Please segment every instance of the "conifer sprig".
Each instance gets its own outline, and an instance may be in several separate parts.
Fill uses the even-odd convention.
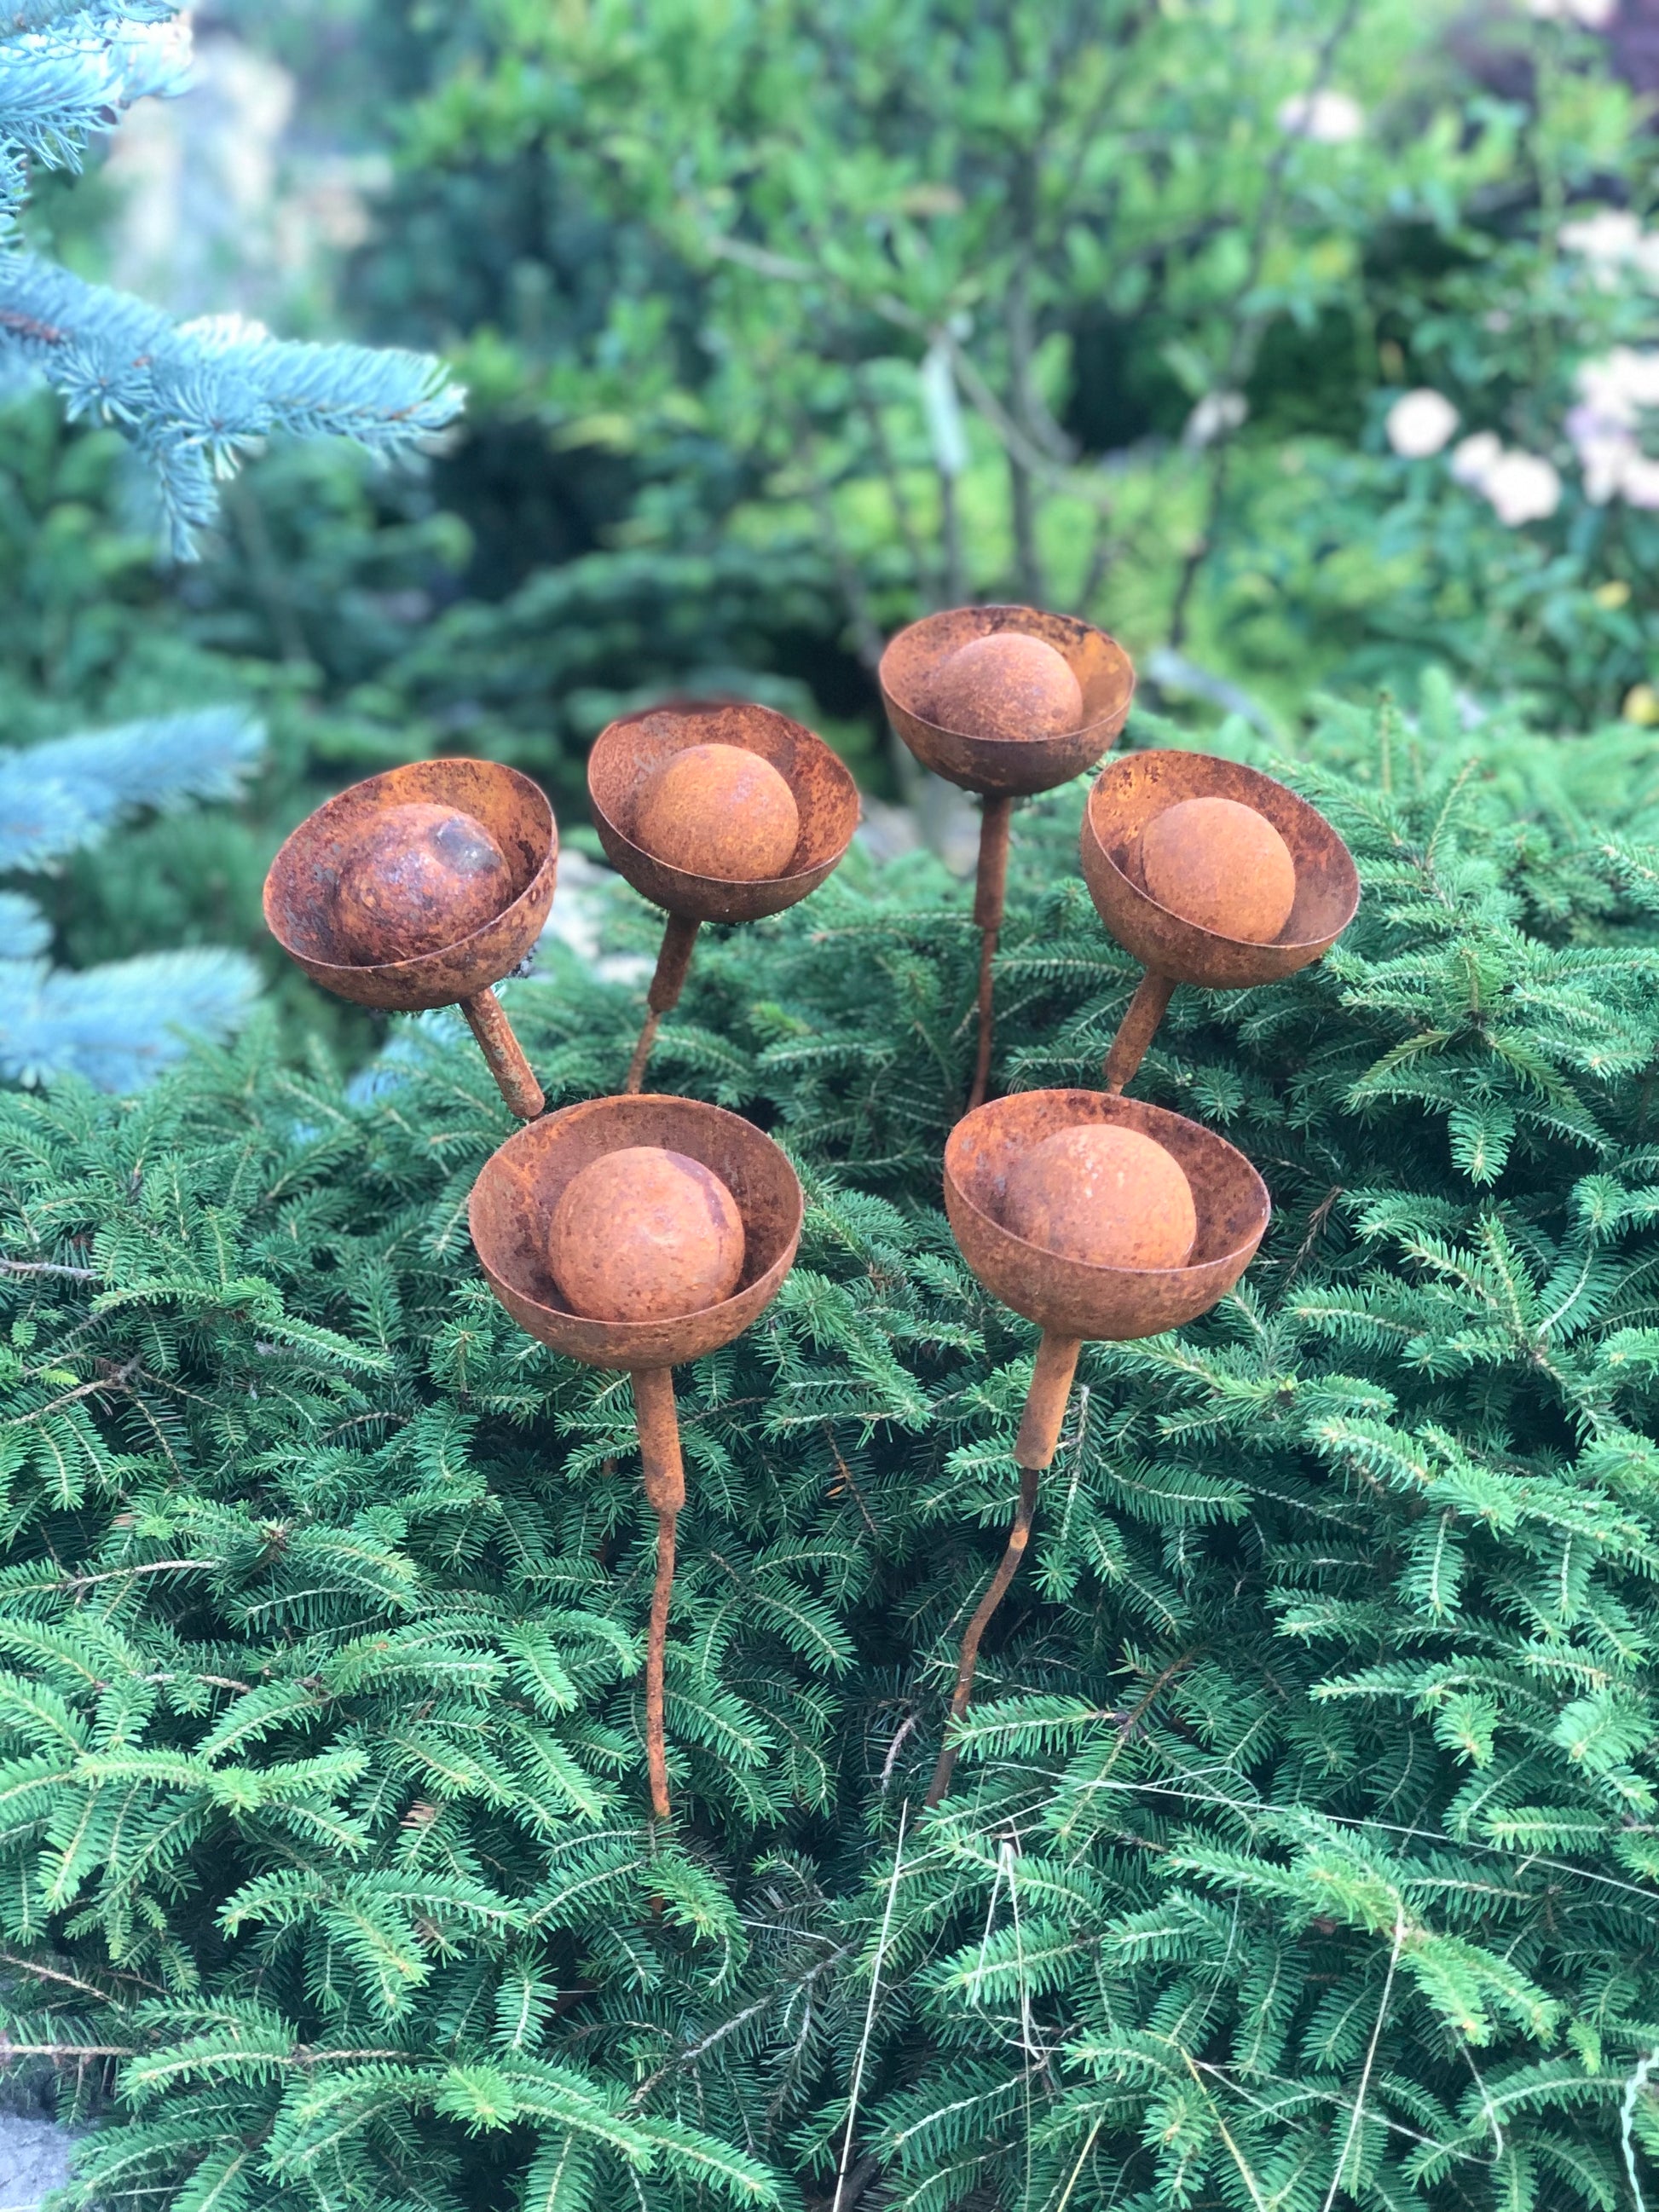
[[[82,2204],[559,2208],[862,2203],[943,2212],[988,2206],[1611,2208],[1659,2148],[1643,2063],[1659,2040],[1654,1589],[1659,1559],[1659,1185],[1647,1073],[1659,1050],[1648,813],[1608,747],[1599,811],[1584,801],[1595,758],[1504,724],[1468,736],[1433,689],[1417,723],[1334,717],[1292,778],[1340,817],[1368,887],[1344,956],[1268,994],[1177,1000],[1137,1089],[1227,1128],[1273,1187],[1271,1241],[1235,1297],[1181,1336],[1086,1351],[1032,1549],[988,1643],[951,1796],[923,1813],[958,1636],[997,1551],[1032,1335],[967,1275],[938,1210],[938,1152],[969,1073],[975,951],[965,894],[919,860],[879,873],[855,859],[811,905],[704,948],[661,1073],[768,1121],[802,1164],[810,1204],[799,1272],[750,1335],[678,1377],[690,1487],[668,1673],[677,1826],[645,1814],[638,1628],[653,1563],[624,1384],[563,1363],[514,1330],[477,1278],[464,1237],[465,1190],[507,1125],[483,1067],[441,1019],[417,1022],[373,1086],[281,1065],[261,1030],[119,1103],[74,1086],[0,1103],[9,1559],[0,1572],[0,1902],[11,2050],[117,2101],[83,2153]],[[1088,1079],[1134,979],[1071,882],[1077,793],[1030,810],[1005,943],[1004,1079]],[[637,996],[554,954],[546,977],[512,986],[514,1018],[559,1097],[611,1088],[637,1027]],[[1481,1101],[1510,1118],[1501,1154],[1470,1149],[1455,1116]],[[619,891],[617,941],[650,931]]]

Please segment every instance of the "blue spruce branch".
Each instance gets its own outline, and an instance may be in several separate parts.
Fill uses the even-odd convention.
[[[465,396],[434,359],[409,351],[281,341],[240,317],[216,317],[179,325],[142,301],[85,281],[32,254],[0,252],[0,373],[33,368],[64,396],[71,418],[93,418],[118,428],[156,468],[176,556],[191,557],[194,530],[212,521],[217,507],[216,482],[234,473],[245,453],[273,433],[344,437],[384,454],[407,448],[454,420]]]
[[[79,972],[50,969],[46,963],[0,960],[0,1078],[29,1085],[44,1085],[72,1074],[112,1093],[137,1090],[182,1054],[192,1034],[222,1041],[239,1028],[250,1012],[258,990],[258,970],[246,955],[221,949],[146,955]]]
[[[214,317],[179,325],[150,305],[90,283],[17,247],[0,252],[0,383],[38,374],[62,395],[70,416],[116,426],[155,468],[175,557],[191,557],[195,532],[215,519],[218,482],[234,473],[247,452],[273,434],[346,437],[383,454],[406,449],[456,418],[465,395],[434,359],[409,352],[283,342],[240,317]],[[26,192],[29,162],[78,167],[85,141],[139,98],[182,90],[186,48],[166,30],[178,9],[158,0],[116,0],[110,6],[70,8],[42,0],[0,0],[0,238],[9,229]]]
[[[36,1085],[73,1073],[104,1090],[135,1089],[181,1052],[191,1032],[222,1039],[245,1019],[257,989],[257,970],[246,956],[221,950],[146,956],[77,974],[52,970],[43,957],[52,933],[44,915],[23,892],[0,892],[0,1079]],[[233,798],[264,748],[262,726],[240,708],[222,707],[149,720],[0,753],[0,871],[39,869],[95,842],[122,818],[140,808],[171,809],[190,802]]]

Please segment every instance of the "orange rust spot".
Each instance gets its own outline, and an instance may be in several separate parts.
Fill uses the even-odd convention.
[[[1113,1124],[1063,1127],[1018,1158],[1006,1173],[1005,1225],[1028,1242],[1063,1258],[1116,1268],[1160,1269],[1186,1265],[1197,1234],[1197,1220],[1193,1190],[1181,1165],[1164,1146],[1136,1131]]]
[[[742,1217],[728,1187],[704,1164],[675,1151],[649,1146],[622,1147],[590,1163],[565,1186],[554,1209],[549,1249],[550,1271],[573,1313],[597,1321],[636,1322],[678,1318],[723,1302],[735,1291],[744,1265],[745,1237]]]
[[[975,639],[951,653],[936,668],[922,701],[923,711],[937,726],[974,737],[1020,739],[1046,738],[1073,732],[1083,723],[1084,704],[1079,684],[1065,658],[1047,641],[1024,632],[1002,629]]]
[[[437,951],[466,937],[502,912],[514,896],[510,866],[499,844],[483,824],[459,809],[427,801],[391,805],[366,817],[341,863],[333,895],[335,933],[341,955],[360,964],[374,965]]]
[[[1297,869],[1287,844],[1267,817],[1248,805],[1222,797],[1198,797],[1179,802],[1152,817],[1140,835],[1139,860],[1147,892],[1170,912],[1213,933],[1250,943],[1267,944],[1277,938],[1290,916],[1297,895]]]
[[[708,742],[672,753],[641,793],[635,819],[635,839],[653,857],[687,873],[734,881],[754,881],[781,875],[794,854],[801,832],[797,803],[787,780],[769,761],[744,747]]]

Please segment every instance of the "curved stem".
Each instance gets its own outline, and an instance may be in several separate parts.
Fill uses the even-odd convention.
[[[666,1629],[675,1571],[677,1519],[685,1498],[684,1471],[671,1371],[665,1367],[632,1371],[645,1492],[658,1518],[658,1553],[647,1644],[646,1684],[646,1737],[653,1808],[658,1818],[666,1818],[671,1811],[665,1755],[665,1684]]]
[[[1012,800],[1006,795],[988,795],[983,799],[974,918],[982,933],[977,1000],[977,1052],[975,1074],[967,1104],[969,1112],[983,1103],[988,1092],[994,1031],[994,994],[993,965],[1004,915]]]
[[[544,1112],[546,1100],[494,990],[487,988],[460,1001],[460,1006],[502,1096],[513,1113],[524,1121],[537,1118]]]
[[[1018,1503],[1001,1561],[963,1638],[950,1712],[951,1724],[958,1722],[969,1703],[981,1638],[1021,1564],[1029,1540],[1036,1502],[1039,1475],[1036,1469],[1022,1468]],[[924,1802],[929,1808],[937,1806],[949,1788],[957,1755],[957,1745],[947,1736]]]
[[[641,1090],[662,1015],[677,1006],[688,973],[699,927],[697,920],[671,914],[667,920],[655,969],[647,994],[647,1015],[632,1056],[624,1085],[625,1094],[638,1094]]]
[[[949,1789],[958,1751],[949,1730],[960,1720],[970,1700],[981,1638],[1018,1569],[1028,1546],[1036,1504],[1040,1473],[1052,1462],[1080,1350],[1079,1340],[1045,1333],[1040,1343],[1014,1454],[1021,1470],[1018,1501],[1000,1563],[963,1638],[945,1738],[925,1802],[928,1807],[936,1807]]]
[[[665,1819],[671,1813],[665,1752],[665,1637],[675,1569],[677,1515],[672,1510],[659,1510],[657,1562],[648,1634],[646,1686],[646,1729],[647,1759],[653,1809],[657,1817]]]

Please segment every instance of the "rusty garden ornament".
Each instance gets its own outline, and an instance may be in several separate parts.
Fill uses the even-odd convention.
[[[859,821],[860,799],[853,776],[826,744],[803,726],[760,704],[711,703],[687,708],[660,708],[620,718],[602,732],[589,754],[587,780],[595,825],[611,864],[647,899],[665,910],[668,918],[647,1000],[647,1014],[624,1082],[627,1093],[639,1093],[661,1018],[678,1003],[702,922],[748,922],[781,912],[816,890],[842,859]],[[714,744],[757,754],[784,778],[794,801],[799,826],[794,851],[779,874],[740,878],[693,872],[659,859],[636,841],[639,812],[654,780],[679,753]]]
[[[1208,1311],[1234,1286],[1255,1255],[1270,1218],[1269,1195],[1261,1176],[1241,1152],[1184,1116],[1133,1100],[1079,1089],[1017,1093],[974,1109],[956,1125],[946,1144],[943,1176],[946,1212],[958,1246],[975,1276],[997,1297],[1043,1331],[1013,1455],[1021,1472],[1018,1505],[1002,1559],[963,1636],[951,1705],[951,1721],[958,1721],[969,1702],[981,1638],[1018,1569],[1030,1535],[1040,1475],[1054,1457],[1082,1341],[1141,1339],[1181,1327]],[[1193,1196],[1197,1235],[1186,1263],[1170,1267],[1133,1268],[1092,1264],[1041,1248],[1006,1225],[1008,1176],[1017,1163],[1062,1129],[1104,1126],[1132,1130],[1161,1146],[1183,1170]],[[950,1785],[957,1751],[948,1740],[940,1754],[926,1802],[937,1805]]]
[[[931,615],[900,631],[888,644],[878,669],[884,702],[895,730],[922,765],[959,787],[981,795],[982,807],[974,919],[982,935],[977,1004],[977,1058],[968,1106],[971,1111],[983,1102],[988,1085],[994,1019],[993,964],[1004,914],[1012,799],[1050,790],[1096,764],[1120,735],[1129,710],[1136,678],[1127,652],[1109,635],[1080,619],[1018,605],[962,607]],[[975,736],[929,720],[930,695],[942,665],[965,646],[1002,631],[1031,635],[1054,648],[1068,665],[1080,694],[1082,720],[1075,729],[1041,737]]]
[[[548,799],[531,779],[507,767],[477,759],[453,758],[413,763],[359,782],[325,803],[290,834],[273,860],[264,890],[264,919],[278,943],[313,980],[343,998],[368,1006],[409,1012],[459,1004],[510,1110],[525,1121],[540,1115],[545,1100],[492,988],[535,946],[555,896],[557,829]],[[481,921],[465,915],[452,942],[402,957],[393,940],[374,958],[373,913],[356,908],[346,925],[338,905],[343,876],[367,860],[396,867],[412,809],[447,810],[483,826],[505,864],[501,908]]]
[[[562,1109],[516,1133],[486,1162],[470,1194],[469,1220],[472,1242],[492,1290],[520,1327],[557,1352],[593,1366],[629,1371],[634,1393],[646,1495],[658,1519],[658,1555],[647,1646],[646,1736],[653,1807],[660,1818],[670,1813],[664,1718],[665,1634],[674,1571],[677,1519],[686,1493],[671,1370],[720,1348],[753,1323],[775,1297],[793,1264],[802,1226],[804,1201],[799,1182],[781,1148],[744,1119],[713,1105],[649,1093],[586,1101]],[[635,1146],[657,1146],[701,1164],[719,1178],[735,1200],[744,1229],[744,1260],[738,1286],[731,1297],[683,1316],[645,1322],[616,1322],[585,1319],[570,1310],[550,1269],[550,1237],[561,1196],[577,1174],[607,1154]]]
[[[1318,960],[1353,920],[1360,896],[1352,856],[1335,830],[1317,811],[1276,781],[1233,761],[1182,750],[1147,750],[1109,763],[1097,780],[1086,803],[1080,836],[1080,865],[1097,910],[1108,930],[1146,969],[1109,1048],[1103,1069],[1108,1091],[1119,1094],[1138,1070],[1178,983],[1215,990],[1245,988],[1279,980]],[[1286,846],[1295,869],[1294,901],[1286,921],[1269,942],[1224,934],[1185,919],[1150,895],[1139,862],[1142,835],[1155,817],[1195,798],[1230,799],[1266,818]]]

